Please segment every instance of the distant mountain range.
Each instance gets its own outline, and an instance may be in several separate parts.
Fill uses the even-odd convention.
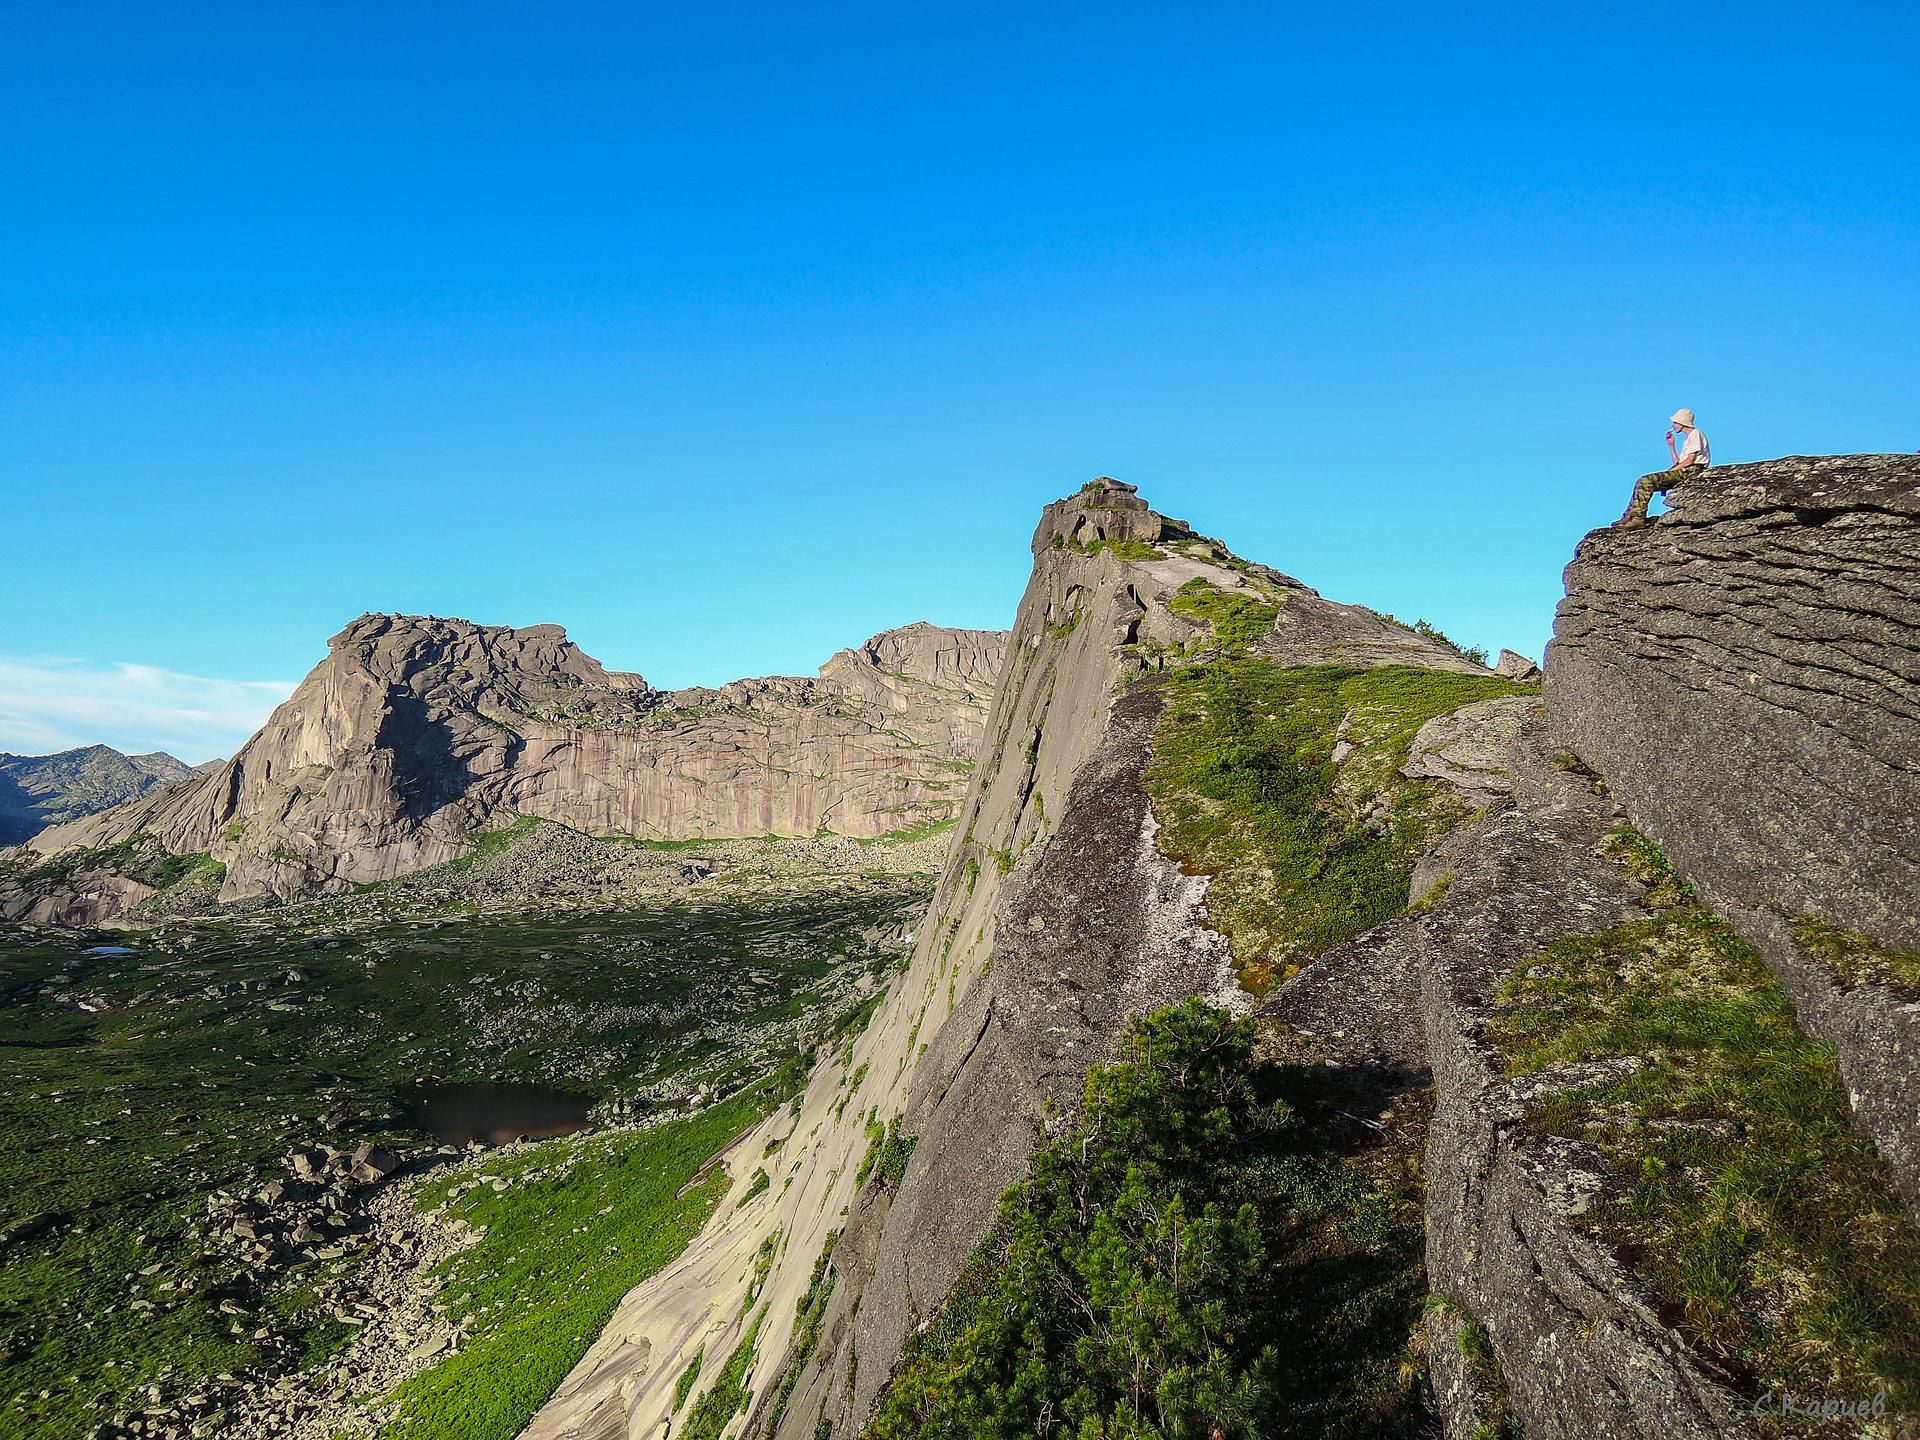
[[[164,752],[128,756],[106,745],[94,745],[41,756],[0,753],[0,845],[19,845],[48,827],[97,813],[196,775],[195,768]]]

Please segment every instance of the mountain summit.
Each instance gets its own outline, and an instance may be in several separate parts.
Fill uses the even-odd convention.
[[[883,633],[830,659],[817,678],[748,678],[713,689],[655,690],[639,675],[608,671],[553,625],[511,628],[433,617],[368,614],[332,637],[327,656],[232,759],[194,781],[32,837],[38,851],[105,846],[148,834],[173,855],[207,853],[227,866],[222,898],[341,890],[462,856],[480,834],[529,815],[554,820],[589,834],[663,840],[829,832],[866,838],[951,818],[957,809],[1004,651],[1004,634],[917,624]]]

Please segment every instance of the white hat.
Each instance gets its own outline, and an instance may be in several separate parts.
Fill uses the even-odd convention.
[[[1694,429],[1696,424],[1694,412],[1690,408],[1682,407],[1670,417],[1670,423]]]

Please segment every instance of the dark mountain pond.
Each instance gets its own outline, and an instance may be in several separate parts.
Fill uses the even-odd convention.
[[[465,1083],[426,1086],[411,1095],[408,1108],[411,1122],[432,1133],[442,1144],[464,1145],[474,1142],[498,1146],[519,1139],[538,1139],[578,1131],[586,1126],[592,1099],[585,1095],[540,1085],[507,1083]]]

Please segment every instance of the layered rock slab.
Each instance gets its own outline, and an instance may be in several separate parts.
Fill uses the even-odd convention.
[[[1827,921],[1889,945],[1920,947],[1920,456],[1791,457],[1784,460],[1714,468],[1675,485],[1672,511],[1643,529],[1594,531],[1568,565],[1544,690],[1553,726],[1564,745],[1601,774],[1630,817],[1764,956],[1792,995],[1805,1028],[1835,1045],[1863,1127],[1875,1140],[1910,1203],[1920,1207],[1920,998],[1879,984],[1850,985],[1798,945],[1795,928],[1808,919]]]

